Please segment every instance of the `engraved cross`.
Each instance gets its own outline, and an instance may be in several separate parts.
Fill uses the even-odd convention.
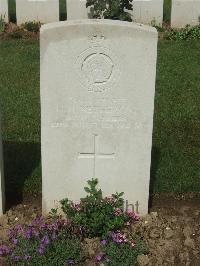
[[[99,150],[99,136],[96,134],[93,135],[94,141],[94,148],[93,152],[89,153],[79,153],[79,158],[88,159],[94,158],[93,159],[93,177],[96,177],[96,164],[97,158],[104,159],[114,159],[114,157],[115,153],[101,153]]]

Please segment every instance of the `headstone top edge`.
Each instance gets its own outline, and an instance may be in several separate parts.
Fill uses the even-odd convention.
[[[71,26],[83,25],[88,26],[92,25],[113,26],[123,27],[128,28],[133,30],[137,30],[147,32],[149,32],[156,35],[157,37],[157,29],[154,27],[138,23],[132,22],[120,21],[105,19],[83,19],[81,20],[74,20],[57,22],[49,23],[42,25],[40,31],[41,34],[49,30],[61,28],[65,28]]]

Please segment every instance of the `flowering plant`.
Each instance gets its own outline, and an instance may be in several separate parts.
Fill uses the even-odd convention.
[[[138,255],[147,253],[148,251],[147,247],[137,238],[133,239],[132,235],[127,235],[129,234],[119,230],[114,232],[110,232],[107,238],[108,239],[103,239],[101,242],[101,251],[96,257],[96,262],[101,263],[106,266],[121,266],[121,265],[125,266],[136,265],[137,263],[137,257]]]
[[[85,187],[85,191],[89,194],[85,198],[81,199],[79,203],[75,203],[67,199],[61,200],[61,206],[63,211],[66,215],[68,219],[72,220],[75,225],[80,228],[84,236],[89,237],[98,237],[107,236],[108,232],[118,230],[126,226],[131,224],[135,221],[139,219],[138,215],[135,213],[130,211],[124,212],[123,209],[124,201],[122,197],[123,193],[116,193],[109,197],[103,198],[102,191],[97,189],[98,181],[97,179],[93,179],[88,181],[88,187]]]
[[[36,218],[28,225],[19,225],[12,229],[8,232],[9,236],[9,242],[10,242],[8,246],[4,245],[0,246],[0,256],[7,256],[9,264],[10,265],[70,265],[81,262],[85,257],[85,254],[82,248],[81,241],[73,234],[71,225],[69,221],[60,217],[56,217],[54,220],[47,221],[41,216]]]

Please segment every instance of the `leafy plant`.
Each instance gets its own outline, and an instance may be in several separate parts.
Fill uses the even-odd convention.
[[[90,11],[92,19],[93,18],[97,18],[97,19],[101,18],[117,20],[128,21],[132,21],[132,17],[131,16],[129,12],[128,14],[128,10],[133,10],[133,8],[132,4],[133,0],[87,0],[86,7],[90,7]]]
[[[26,22],[24,25],[24,28],[29,31],[32,32],[39,32],[41,25],[41,23],[36,21],[28,21],[30,22]]]
[[[17,30],[12,32],[11,33],[10,31],[9,36],[14,39],[18,39],[22,38],[23,35],[21,30]]]
[[[134,239],[132,235],[128,235],[125,233],[119,231],[115,232],[111,232],[109,237],[106,241],[105,239],[101,241],[101,251],[96,257],[96,261],[106,266],[122,266],[120,265],[127,266],[132,266],[137,264],[137,256],[141,254],[145,254],[149,251],[148,250],[147,246],[143,244],[141,240],[137,237]]]
[[[5,20],[5,16],[1,15],[0,18],[0,33],[4,32],[6,23]]]
[[[165,31],[164,38],[168,40],[187,40],[200,39],[200,25],[194,26],[186,25],[186,27],[182,29],[172,29]]]
[[[45,221],[43,217],[36,217],[31,224],[27,225],[19,225],[13,229],[9,232],[10,242],[9,246],[4,245],[0,247],[0,255],[7,255],[9,265],[53,265],[72,265],[72,263],[80,263],[85,259],[86,255],[84,251],[81,243],[81,239],[77,237],[77,234],[73,234],[71,224],[66,220],[59,217],[50,221]]]
[[[61,200],[61,208],[68,218],[72,220],[75,225],[82,230],[83,235],[87,237],[101,237],[107,235],[109,231],[121,229],[123,227],[128,224],[128,225],[138,219],[138,216],[133,212],[129,212],[123,213],[123,207],[124,201],[122,197],[123,193],[114,193],[111,197],[107,197],[103,198],[101,189],[97,189],[98,181],[97,179],[93,179],[88,181],[88,187],[84,188],[88,195],[84,198],[80,200],[80,203],[75,203],[67,199]]]

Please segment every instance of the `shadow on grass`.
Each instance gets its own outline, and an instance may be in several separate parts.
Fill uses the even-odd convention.
[[[156,180],[156,173],[159,167],[159,161],[160,153],[158,148],[154,146],[152,147],[151,158],[151,163],[150,180],[149,195],[149,208],[153,207],[152,206],[153,192],[153,191]]]
[[[6,205],[6,210],[13,206],[22,202],[23,198],[23,193],[24,183],[27,178],[30,177],[36,167],[39,165],[41,156],[40,153],[40,143],[20,142],[3,142],[4,156],[4,169],[5,183]]]

